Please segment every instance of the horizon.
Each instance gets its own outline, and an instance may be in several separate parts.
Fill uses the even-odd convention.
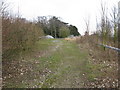
[[[28,20],[36,20],[38,16],[53,16],[60,17],[60,21],[61,20],[64,22],[68,23],[77,27],[80,34],[83,35],[86,30],[85,23],[84,19],[85,21],[88,17],[90,20],[90,34],[92,34],[95,30],[96,32],[96,18],[97,16],[97,20],[100,21],[100,15],[101,7],[100,9],[101,0],[94,0],[90,1],[84,0],[85,1],[75,0],[77,1],[71,0],[72,1],[67,0],[63,0],[59,1],[54,0],[48,1],[50,0],[41,0],[29,1],[27,0],[23,2],[19,0],[6,0],[7,3],[11,3],[10,4],[11,9],[10,12],[15,15],[19,13],[22,18],[26,18]],[[105,2],[108,9],[108,14],[111,10],[111,9],[114,5],[117,6],[119,1],[120,0],[102,0],[104,4]],[[25,4],[28,3],[30,4]]]

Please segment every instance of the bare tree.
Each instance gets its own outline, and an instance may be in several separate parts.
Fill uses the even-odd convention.
[[[111,25],[110,21],[108,17],[108,8],[106,7],[106,3],[101,2],[101,32],[102,40],[102,44],[106,44],[107,42],[108,41],[109,43],[108,39],[109,41],[109,37],[111,36]]]
[[[1,2],[0,14],[2,17],[3,19],[5,16],[8,17],[8,10],[7,10],[9,6],[9,4],[5,2],[5,0]]]
[[[88,15],[88,17],[84,19],[86,28],[86,30],[85,34],[89,35],[90,25],[90,17]]]
[[[102,40],[103,45],[104,44],[105,32],[105,12],[106,10],[105,5],[103,5],[102,1],[101,4],[101,28],[102,32],[101,30]]]
[[[115,5],[112,9],[112,13],[110,13],[110,15],[112,19],[111,21],[113,25],[114,33],[114,43],[116,43],[117,39],[117,24],[116,20],[117,18],[117,14],[118,14],[116,6]]]

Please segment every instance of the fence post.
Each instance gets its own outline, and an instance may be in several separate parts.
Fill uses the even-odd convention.
[[[118,41],[120,41],[120,0],[118,3],[118,20],[117,18],[118,22]],[[120,47],[120,43],[118,43],[119,49]]]
[[[118,23],[118,48],[120,48],[120,0],[118,3],[118,19],[117,17]],[[118,52],[118,87],[120,90],[120,52]]]
[[[2,1],[0,1],[0,89],[2,89],[2,9],[1,11],[2,5]]]

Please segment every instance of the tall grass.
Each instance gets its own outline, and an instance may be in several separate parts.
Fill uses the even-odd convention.
[[[2,44],[3,48],[2,46],[3,52],[2,50],[3,54],[3,59],[5,55],[6,57],[10,56],[12,54],[17,54],[16,49],[17,51],[21,50],[25,50],[29,49],[33,46],[34,46],[35,43],[38,39],[38,37],[43,35],[44,34],[42,29],[34,22],[27,21],[27,20],[22,18],[18,18],[7,16],[3,16],[2,19]]]

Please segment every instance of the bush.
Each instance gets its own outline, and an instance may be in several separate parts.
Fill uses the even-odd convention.
[[[35,22],[31,22],[26,20],[22,18],[18,18],[8,17],[7,18],[3,17],[2,20],[2,27],[3,25],[2,30],[3,28],[2,33],[2,38],[3,42],[2,40],[3,46],[3,54],[5,55],[7,50],[11,51],[9,50],[19,49],[23,50],[24,48],[24,50],[32,47],[38,39],[38,37],[43,35],[44,34],[42,29],[40,27],[39,28]]]

